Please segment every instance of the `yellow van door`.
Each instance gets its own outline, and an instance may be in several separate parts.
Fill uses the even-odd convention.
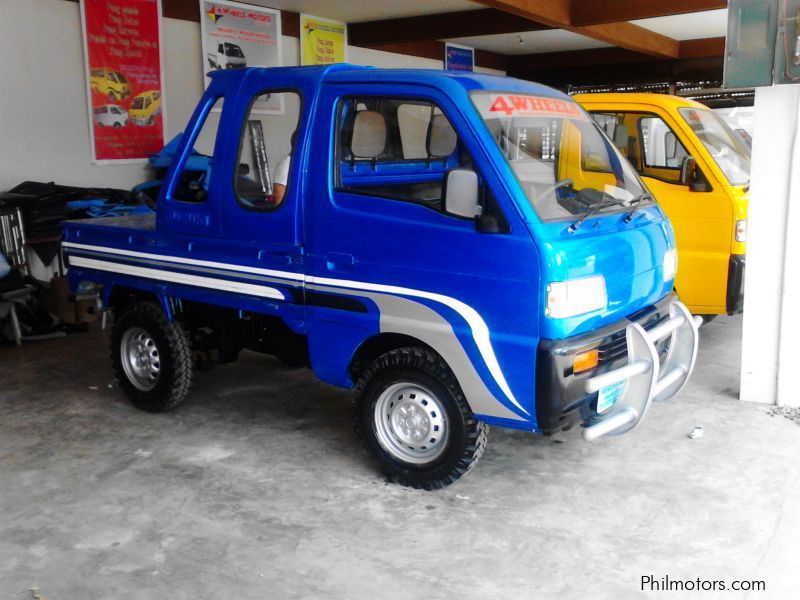
[[[712,181],[704,165],[697,163],[695,176],[691,184],[681,183],[681,173],[684,162],[692,155],[687,145],[661,115],[648,112],[606,111],[592,114],[638,171],[673,225],[677,243],[679,261],[675,288],[683,301],[694,314],[721,314],[726,312],[727,281],[732,219],[730,199],[720,185]]]

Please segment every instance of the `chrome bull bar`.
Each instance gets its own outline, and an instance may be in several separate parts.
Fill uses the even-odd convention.
[[[652,402],[667,400],[681,391],[693,371],[697,353],[699,336],[698,329],[702,321],[701,317],[694,317],[681,302],[675,301],[669,307],[669,318],[650,330],[645,330],[639,323],[631,323],[626,329],[628,364],[588,379],[585,384],[585,392],[595,393],[608,386],[625,382],[625,389],[620,397],[602,420],[583,429],[583,438],[589,442],[605,435],[620,435],[634,428],[647,412]],[[668,352],[662,366],[659,360],[656,344],[667,336],[671,336]]]

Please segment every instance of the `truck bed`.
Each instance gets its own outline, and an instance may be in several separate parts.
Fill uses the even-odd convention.
[[[88,244],[98,244],[119,247],[152,243],[155,237],[156,225],[156,216],[154,212],[153,214],[91,218],[65,221],[63,225],[64,241],[69,243]]]

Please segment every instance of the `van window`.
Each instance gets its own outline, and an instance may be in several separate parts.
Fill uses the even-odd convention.
[[[736,186],[749,184],[750,166],[750,150],[743,141],[720,116],[710,110],[691,108],[680,108],[679,112],[688,124],[722,171],[730,184]]]
[[[264,211],[272,211],[282,206],[289,188],[290,171],[295,138],[301,112],[301,98],[298,92],[290,91],[262,91],[252,99],[250,108],[243,122],[237,161],[238,171],[235,181],[235,193],[238,203],[247,210]],[[259,111],[260,100],[267,96],[271,102],[281,101],[284,108],[284,114],[265,114]]]
[[[459,167],[472,167],[472,161],[459,139],[451,123],[438,106],[429,101],[408,98],[376,97],[345,98],[339,105],[338,128],[337,188],[343,191],[422,204],[435,210],[441,210],[443,185],[447,171]]]
[[[651,113],[616,112],[614,113],[592,113],[592,117],[605,132],[624,156],[633,164],[637,171],[642,175],[669,182],[676,183],[680,180],[680,171],[685,157],[690,155],[675,133],[661,117]]]
[[[212,158],[220,120],[223,102],[223,98],[219,97],[208,107],[201,129],[192,143],[192,149],[188,155],[182,171],[172,192],[171,199],[183,202],[199,203],[206,201],[207,193],[212,175]]]

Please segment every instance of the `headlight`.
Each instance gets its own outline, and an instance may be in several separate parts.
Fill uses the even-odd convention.
[[[665,283],[671,280],[676,276],[678,259],[677,256],[677,251],[674,247],[665,252],[663,260],[663,278]]]
[[[607,299],[605,282],[603,276],[593,276],[584,278],[570,280],[562,282],[553,282],[547,285],[547,297],[545,313],[549,318],[567,318],[605,308],[607,304]]]
[[[747,220],[737,220],[735,228],[735,241],[743,243],[747,241]]]

